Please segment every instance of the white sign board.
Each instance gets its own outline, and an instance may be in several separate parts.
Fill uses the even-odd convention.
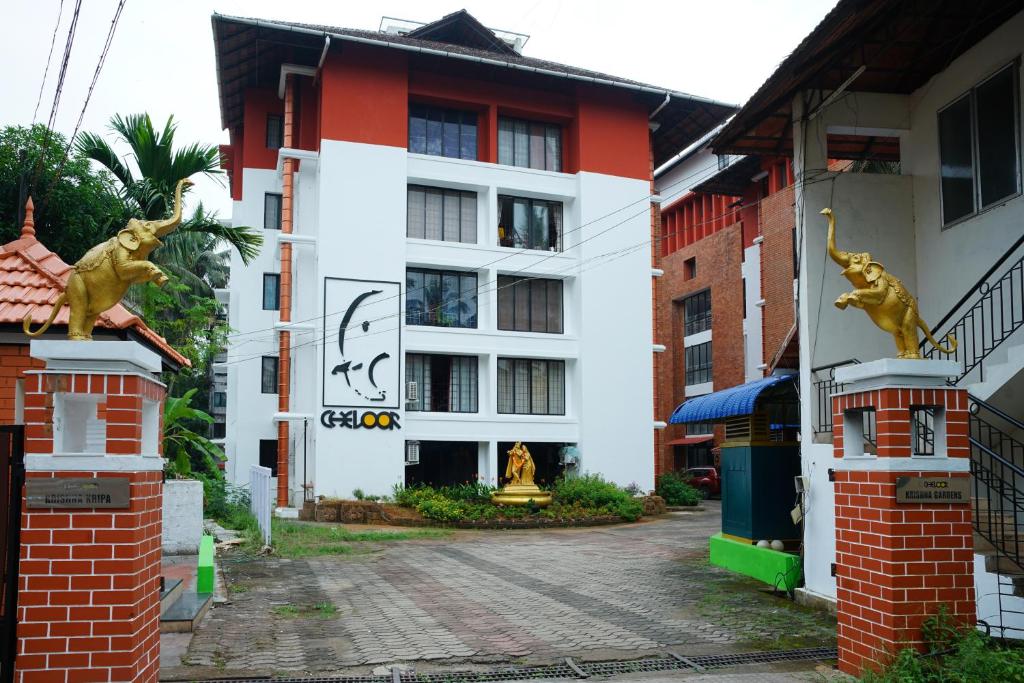
[[[327,277],[324,282],[324,352],[323,405],[330,408],[398,408],[401,397],[401,377],[400,334],[402,325],[401,310],[401,287],[399,282],[357,280]]]

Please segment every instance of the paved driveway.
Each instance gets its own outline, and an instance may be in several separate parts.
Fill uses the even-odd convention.
[[[545,663],[567,656],[583,659],[632,658],[668,651],[689,654],[833,645],[835,628],[833,619],[765,592],[765,586],[708,565],[707,538],[718,530],[719,503],[710,501],[705,512],[675,513],[642,524],[556,531],[462,532],[441,540],[397,542],[372,546],[363,554],[291,560],[230,555],[221,560],[227,583],[245,592],[232,591],[230,604],[215,607],[194,636],[181,668],[163,673],[177,676],[209,667],[224,673],[344,672],[398,662],[414,662],[420,671],[432,664]]]

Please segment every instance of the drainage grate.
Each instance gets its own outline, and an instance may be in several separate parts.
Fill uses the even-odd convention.
[[[655,657],[642,659],[583,663],[568,659],[563,663],[540,666],[516,666],[498,667],[487,670],[456,670],[426,673],[400,672],[397,679],[404,683],[484,683],[523,680],[548,679],[578,679],[594,676],[606,677],[632,673],[655,672],[674,670],[690,670],[701,671],[705,669],[780,662],[833,660],[837,658],[837,648],[809,648],[795,650],[739,653],[733,654]],[[396,670],[392,674],[377,676],[351,676],[308,678],[236,678],[204,679],[209,683],[323,683],[394,683]]]

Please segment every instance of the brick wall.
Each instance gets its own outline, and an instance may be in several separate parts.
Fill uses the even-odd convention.
[[[762,318],[763,332],[763,362],[770,364],[780,351],[795,321],[794,304],[793,233],[795,226],[794,197],[794,186],[790,185],[761,200],[759,222],[764,240],[762,244],[761,287],[762,297],[765,301]]]
[[[29,344],[6,344],[0,346],[0,424],[16,424],[16,401],[17,383],[19,379],[24,379],[25,370],[40,369],[45,368],[45,363],[29,356]]]
[[[712,313],[712,373],[715,391],[744,383],[742,260],[742,226],[738,222],[661,258],[661,267],[665,272],[657,284],[656,342],[666,345],[667,351],[659,355],[656,380],[658,407],[656,419],[667,421],[672,412],[685,398],[685,381],[682,298],[710,288]],[[656,458],[656,473],[671,470],[673,466],[673,448],[665,443],[685,435],[684,426],[671,425],[662,431],[661,446]],[[684,264],[690,258],[696,258],[696,277],[687,280]],[[721,428],[716,428],[716,444],[722,439]]]
[[[130,479],[131,501],[128,510],[78,509],[30,509],[23,503],[19,586],[17,675],[19,681],[145,681],[157,679],[159,659],[159,587],[161,550],[162,471],[122,473],[104,472],[28,472],[26,477],[126,477]]]

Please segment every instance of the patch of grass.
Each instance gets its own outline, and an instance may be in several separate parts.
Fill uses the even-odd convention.
[[[299,616],[300,611],[296,606],[289,604],[276,606],[271,610],[274,615],[283,618],[294,618]]]
[[[313,609],[317,611],[320,617],[325,619],[333,617],[338,612],[337,607],[330,603],[331,602],[320,602],[313,606]]]
[[[229,584],[228,587],[230,593],[237,593],[239,594],[248,592],[249,588],[247,584],[241,583],[237,583],[233,584]]]
[[[396,532],[372,530],[354,532],[342,526],[274,519],[272,523],[272,537],[275,554],[281,557],[292,558],[299,558],[323,555],[339,555],[363,552],[356,545],[369,542],[376,543],[441,538],[450,535],[449,531],[434,529],[422,529]]]
[[[337,615],[338,609],[331,602],[324,601],[311,605],[307,605],[299,606],[291,604],[287,604],[275,606],[271,611],[275,616],[285,619],[307,618],[330,619]]]

